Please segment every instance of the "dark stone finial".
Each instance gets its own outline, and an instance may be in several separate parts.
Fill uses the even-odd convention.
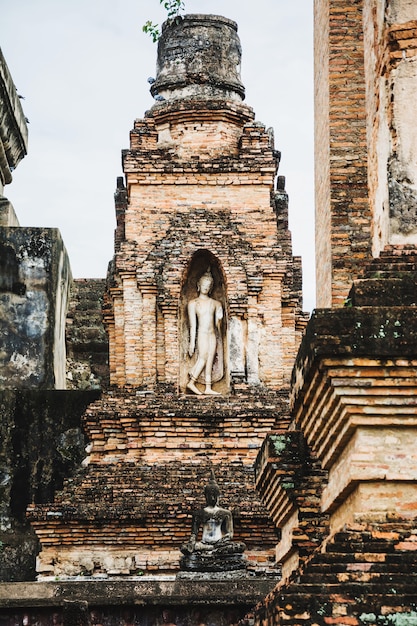
[[[157,74],[155,82],[151,86],[152,96],[158,95],[169,101],[188,97],[205,98],[222,98],[237,101],[244,100],[244,88],[240,77],[241,47],[236,23],[220,15],[185,15],[180,21],[165,21],[158,44]]]
[[[286,181],[285,176],[278,176],[277,179],[277,184],[276,186],[279,191],[285,190],[285,183]]]

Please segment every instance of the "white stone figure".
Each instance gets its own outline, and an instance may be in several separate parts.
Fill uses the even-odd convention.
[[[220,302],[210,297],[210,292],[213,286],[213,278],[209,269],[201,276],[197,283],[198,297],[190,301],[188,305],[188,316],[190,328],[189,354],[191,358],[197,348],[197,359],[189,373],[190,379],[186,387],[196,394],[201,395],[202,393],[196,384],[204,369],[205,390],[203,394],[220,395],[212,389],[212,375],[213,365],[216,354],[217,337],[220,333],[220,327],[223,316],[223,309]]]

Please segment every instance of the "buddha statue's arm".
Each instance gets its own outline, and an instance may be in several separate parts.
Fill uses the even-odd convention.
[[[194,552],[198,533],[200,526],[200,521],[198,513],[197,514],[193,514],[192,519],[191,530],[191,534],[187,542],[181,547],[181,551],[185,554],[191,554]]]
[[[218,302],[216,305],[215,312],[215,324],[218,331],[220,332],[221,322],[223,318],[223,309],[222,305]]]
[[[224,519],[223,524],[223,539],[232,539],[233,537],[233,520],[232,515],[230,511],[227,511],[227,514]]]
[[[191,537],[194,537],[194,541],[196,539],[202,524],[201,513],[200,511],[196,511],[193,515],[192,517],[191,532]]]
[[[190,357],[194,354],[195,349],[196,337],[197,325],[197,321],[196,308],[195,301],[191,301],[188,305],[188,316],[190,328],[189,345],[188,353]]]

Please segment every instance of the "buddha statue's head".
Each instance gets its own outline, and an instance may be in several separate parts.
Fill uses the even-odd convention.
[[[209,294],[213,286],[214,281],[211,273],[210,268],[208,268],[205,273],[201,276],[197,282],[197,289],[198,293]]]
[[[220,495],[220,490],[218,485],[215,479],[212,471],[212,476],[209,481],[204,490],[207,506],[215,506],[218,502]]]

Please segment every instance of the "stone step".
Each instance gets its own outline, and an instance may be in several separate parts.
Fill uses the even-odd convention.
[[[356,553],[369,553],[374,554],[390,552],[395,552],[396,548],[396,544],[398,544],[398,539],[394,540],[386,541],[381,540],[361,541],[347,541],[328,544],[326,551],[329,554],[334,552],[343,555],[348,555]]]
[[[311,603],[309,607],[314,606],[313,602],[322,601],[328,601],[330,597],[340,596],[346,598],[366,598],[366,602],[370,603],[374,598],[375,604],[382,601],[387,605],[394,602],[392,606],[396,606],[395,600],[401,597],[402,604],[406,604],[409,601],[416,603],[416,590],[415,583],[408,584],[405,580],[400,584],[394,585],[389,583],[385,584],[381,584],[377,582],[363,583],[365,582],[349,582],[322,584],[318,583],[313,584],[291,583],[285,590],[285,594],[281,588],[279,596],[285,599],[285,606],[292,605],[294,608],[303,605],[306,601]]]
[[[388,571],[394,575],[409,571],[410,565],[417,564],[417,556],[411,552],[405,553],[402,551],[395,555],[393,559],[388,559],[389,554],[384,560],[370,560],[358,556],[358,559],[350,558],[347,561],[347,555],[341,555],[341,558],[332,562],[325,562],[313,560],[308,566],[306,572],[302,574],[303,578],[307,576],[320,574],[324,576],[342,573],[353,573],[362,571],[373,573],[384,573]],[[371,559],[380,555],[369,555]]]
[[[280,620],[277,624],[284,624],[288,626],[312,626],[328,624],[350,624],[354,625],[365,624],[399,624],[414,624],[414,610],[416,597],[415,590],[409,589],[403,589],[386,593],[382,588],[380,594],[378,589],[371,593],[367,593],[367,587],[363,584],[351,593],[346,593],[344,589],[332,589],[332,596],[328,595],[324,589],[320,596],[300,591],[283,595],[279,611]],[[334,613],[334,608],[344,613]],[[377,616],[381,616],[381,621],[376,622]],[[401,608],[399,611],[399,598],[401,598]],[[391,613],[395,619],[391,621]]]
[[[324,585],[333,584],[347,584],[359,582],[390,586],[395,585],[402,585],[404,582],[404,577],[407,576],[407,584],[412,584],[417,585],[417,573],[412,573],[406,572],[406,568],[398,569],[395,573],[389,567],[389,571],[376,571],[372,568],[368,569],[366,563],[361,563],[356,570],[350,569],[343,571],[335,572],[331,571],[325,572],[321,570],[315,570],[303,575],[301,584],[320,584]]]

